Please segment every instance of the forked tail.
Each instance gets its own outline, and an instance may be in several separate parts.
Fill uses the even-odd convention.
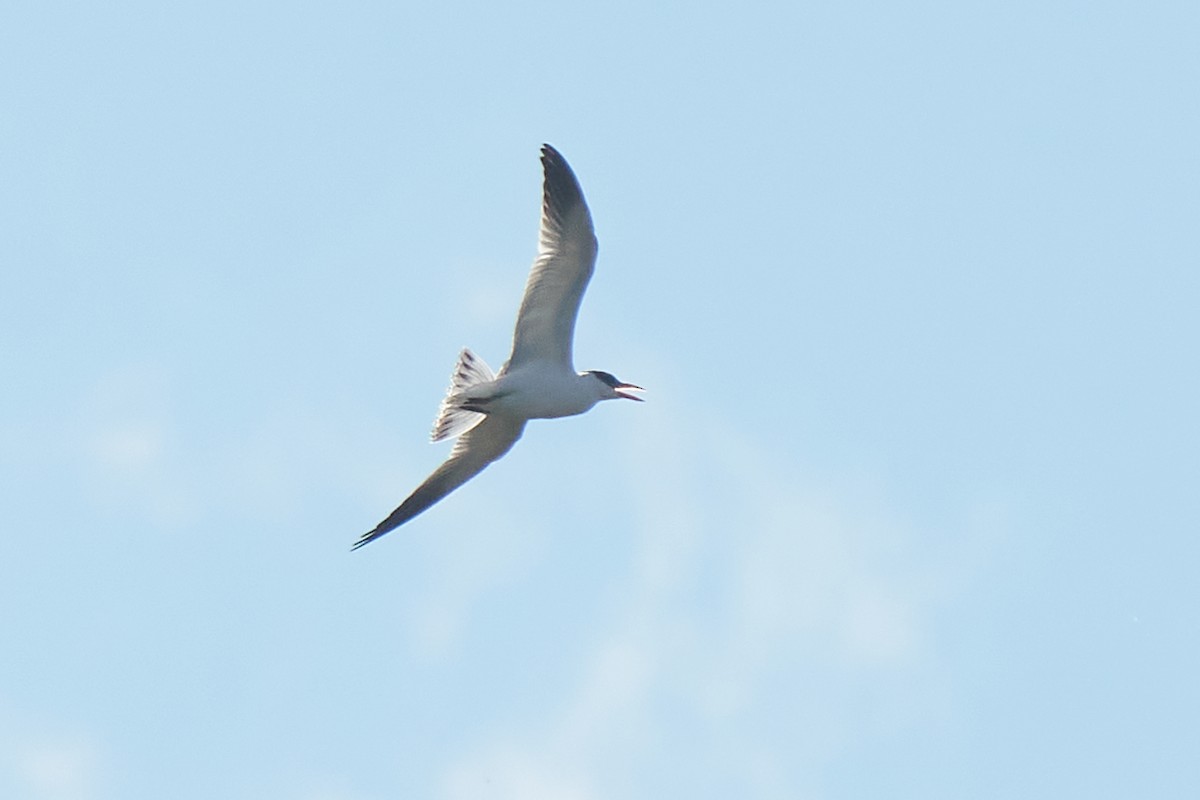
[[[431,439],[435,442],[460,435],[474,427],[485,418],[485,414],[463,408],[461,404],[467,401],[469,388],[492,381],[496,378],[487,364],[465,347],[461,352],[451,378],[451,383],[446,395],[441,404],[434,424]]]

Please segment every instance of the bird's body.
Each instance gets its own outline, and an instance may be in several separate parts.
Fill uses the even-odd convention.
[[[486,413],[521,417],[527,419],[547,419],[577,415],[588,411],[603,398],[588,373],[580,374],[547,361],[536,361],[515,368],[503,370],[495,381],[479,389],[480,400],[471,402]]]
[[[522,435],[527,420],[571,416],[586,412],[603,399],[642,399],[629,392],[641,389],[602,371],[575,372],[572,359],[574,325],[584,291],[593,272],[597,249],[590,214],[577,180],[562,155],[548,145],[543,145],[543,203],[538,255],[531,270],[515,328],[512,354],[496,376],[472,351],[463,349],[434,425],[433,441],[458,436],[449,458],[388,517],[354,544],[355,550],[414,518],[505,454]]]

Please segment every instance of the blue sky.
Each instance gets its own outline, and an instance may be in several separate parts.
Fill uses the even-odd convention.
[[[19,800],[507,798],[1185,798],[1200,785],[1199,425],[1197,376],[1200,15],[1193,3],[944,3],[514,4],[16,3],[0,11],[0,543],[0,795]],[[446,455],[425,438],[460,346],[500,366],[535,245],[543,140],[570,159],[591,204],[602,249],[577,329],[576,361],[648,387],[647,404],[605,404],[581,418],[532,424],[510,456],[410,525],[353,555],[348,550]]]

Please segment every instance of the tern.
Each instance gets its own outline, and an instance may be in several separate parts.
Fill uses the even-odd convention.
[[[543,171],[543,200],[537,255],[531,269],[515,326],[511,355],[496,375],[481,359],[465,347],[461,352],[433,426],[432,442],[458,437],[448,458],[385,519],[358,539],[351,549],[357,549],[377,539],[424,512],[508,452],[522,434],[528,420],[571,416],[584,413],[601,401],[613,399],[643,400],[633,393],[643,388],[621,381],[606,371],[575,372],[572,354],[574,328],[582,297],[595,268],[597,244],[590,213],[577,179],[563,156],[547,143],[540,148]]]

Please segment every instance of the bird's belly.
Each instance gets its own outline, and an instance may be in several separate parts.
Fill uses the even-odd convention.
[[[487,412],[504,414],[529,419],[566,417],[583,413],[595,405],[596,400],[579,389],[576,381],[569,379],[564,380],[542,374],[517,374],[501,380],[496,397],[488,403]]]
[[[590,409],[594,403],[582,402],[582,398],[531,391],[522,391],[498,397],[488,405],[488,413],[498,413],[530,419],[565,417],[580,414]]]

